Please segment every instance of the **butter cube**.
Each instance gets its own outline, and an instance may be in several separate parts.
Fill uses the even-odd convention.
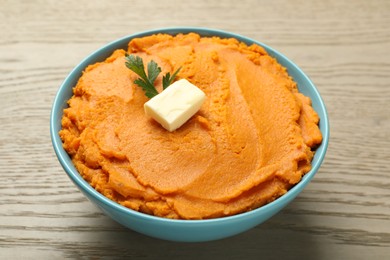
[[[181,126],[195,114],[199,110],[205,99],[205,95],[203,91],[198,88],[185,79],[181,79],[172,84],[163,91],[144,104],[145,113],[150,116],[159,123],[166,129],[171,132],[175,130]]]

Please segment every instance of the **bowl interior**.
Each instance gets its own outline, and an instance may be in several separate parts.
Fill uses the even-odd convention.
[[[155,221],[184,224],[189,223],[201,223],[207,225],[217,222],[233,221],[238,218],[252,217],[257,215],[266,214],[266,212],[274,208],[278,208],[278,204],[285,205],[298,195],[301,190],[308,184],[315,174],[323,161],[328,146],[329,134],[329,126],[326,108],[319,93],[309,78],[304,74],[302,70],[286,57],[280,53],[266,45],[243,36],[222,31],[203,28],[169,28],[167,29],[159,29],[131,35],[112,42],[91,54],[73,69],[61,85],[55,97],[51,113],[50,124],[50,129],[53,147],[58,158],[62,166],[70,178],[87,197],[95,199],[100,204],[130,215],[150,221]],[[256,43],[266,49],[269,54],[277,59],[280,64],[287,68],[289,73],[298,84],[299,91],[312,99],[312,105],[320,117],[320,127],[323,137],[323,142],[317,149],[312,162],[312,170],[304,176],[302,180],[284,195],[276,200],[260,208],[233,216],[223,218],[206,220],[172,220],[151,216],[131,210],[120,205],[102,195],[89,185],[81,176],[74,167],[70,158],[62,146],[62,142],[58,133],[61,128],[61,120],[63,113],[63,109],[67,107],[67,101],[73,94],[73,88],[76,84],[84,69],[90,64],[97,62],[102,61],[107,57],[116,49],[127,49],[128,42],[132,39],[158,33],[166,33],[174,35],[180,33],[196,32],[202,36],[217,36],[223,38],[228,38],[232,37],[248,44]]]

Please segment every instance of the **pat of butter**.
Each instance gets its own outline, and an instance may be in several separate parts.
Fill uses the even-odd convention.
[[[166,129],[171,132],[175,130],[181,126],[195,114],[199,110],[205,99],[205,95],[203,91],[198,88],[185,79],[181,79],[172,84],[163,91],[144,104],[145,113],[150,116],[159,123]]]

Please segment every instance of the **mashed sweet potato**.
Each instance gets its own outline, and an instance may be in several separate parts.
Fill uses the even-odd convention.
[[[125,66],[125,50],[117,50],[103,62],[88,66],[74,89],[74,95],[69,101],[69,107],[65,109],[60,134],[63,144],[81,175],[100,193],[124,206],[145,213],[168,218],[191,219],[215,218],[244,212],[261,206],[276,199],[301,180],[302,176],[310,170],[315,147],[321,143],[322,137],[318,127],[319,118],[311,106],[311,100],[299,93],[296,85],[285,69],[261,47],[256,45],[248,46],[233,39],[207,38],[192,33],[173,36],[162,34],[134,39],[129,43],[127,52],[141,56],[146,64],[151,59],[158,63],[164,74],[183,67],[177,77],[187,79],[206,93],[206,101],[196,115],[177,130],[171,133],[146,116],[142,105],[148,100],[143,91],[132,82],[139,77]],[[157,85],[161,86],[161,78],[157,78]]]

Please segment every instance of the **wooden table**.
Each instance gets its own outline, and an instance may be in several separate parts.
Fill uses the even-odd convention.
[[[390,1],[363,0],[347,1],[333,0],[309,1],[291,0],[263,1],[215,1],[211,0],[181,1],[48,1],[14,1],[0,0],[0,181],[0,259],[41,259],[76,258],[91,259],[110,258],[173,259],[358,259],[390,259],[390,25]],[[238,33],[256,39],[279,50],[298,64],[311,78],[318,88],[328,108],[331,127],[331,140],[324,164],[312,182],[294,202],[266,223],[235,237],[207,243],[174,243],[150,238],[131,231],[114,222],[91,204],[76,188],[61,168],[52,149],[49,133],[49,117],[53,99],[60,84],[75,65],[94,50],[109,42],[126,35],[149,29],[175,26],[191,26],[215,28]]]

